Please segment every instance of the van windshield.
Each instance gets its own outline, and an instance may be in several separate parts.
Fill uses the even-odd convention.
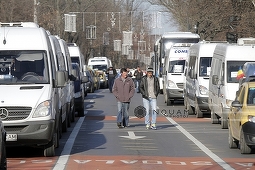
[[[173,60],[175,61],[170,61],[169,64],[169,68],[168,73],[182,73],[184,72],[185,60]]]
[[[237,74],[240,68],[241,70],[244,64],[245,63],[249,61],[227,61],[227,83],[239,83],[239,80],[237,78]]]
[[[107,65],[91,65],[92,69],[96,70],[100,70],[105,71],[107,70]]]
[[[204,77],[208,77],[210,75],[211,67],[212,57],[202,57],[200,58],[199,71],[199,76]]]
[[[0,84],[34,84],[49,83],[48,73],[46,65],[46,55],[44,51],[29,51],[12,50],[8,51],[0,51]]]

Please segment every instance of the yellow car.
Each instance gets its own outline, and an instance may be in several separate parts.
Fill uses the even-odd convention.
[[[231,148],[235,148],[239,147],[242,154],[245,154],[250,153],[254,150],[255,144],[255,82],[244,82],[240,87],[236,94],[236,99],[232,102],[230,111],[228,116],[229,136],[228,140],[229,142],[229,147]]]

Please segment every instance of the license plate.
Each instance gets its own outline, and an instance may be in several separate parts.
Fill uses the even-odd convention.
[[[17,134],[6,134],[6,141],[17,141]]]

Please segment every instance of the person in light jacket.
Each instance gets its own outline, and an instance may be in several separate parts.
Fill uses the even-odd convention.
[[[157,105],[157,97],[160,91],[159,81],[157,77],[153,76],[153,69],[148,67],[146,76],[142,77],[140,84],[140,93],[142,94],[143,102],[143,106],[145,107],[146,111],[145,121],[146,129],[150,129],[149,128],[156,130],[156,125],[157,111],[156,113]],[[150,111],[151,113],[151,122],[150,119]]]
[[[123,68],[120,70],[121,76],[116,79],[115,79],[112,90],[113,95],[116,97],[117,101],[118,110],[117,119],[117,125],[119,128],[126,127],[128,126],[129,120],[129,115],[128,110],[129,112],[129,107],[131,99],[134,95],[135,89],[135,85],[131,77],[128,77],[128,73],[126,69],[124,68]]]

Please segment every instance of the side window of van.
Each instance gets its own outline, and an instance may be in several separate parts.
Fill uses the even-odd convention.
[[[222,64],[220,75],[221,79],[220,77],[221,83],[223,85],[224,85],[225,73],[225,64],[223,61]]]
[[[190,56],[189,62],[188,65],[188,76],[192,75],[191,74],[191,70],[194,70],[195,71],[196,60],[196,56]]]

